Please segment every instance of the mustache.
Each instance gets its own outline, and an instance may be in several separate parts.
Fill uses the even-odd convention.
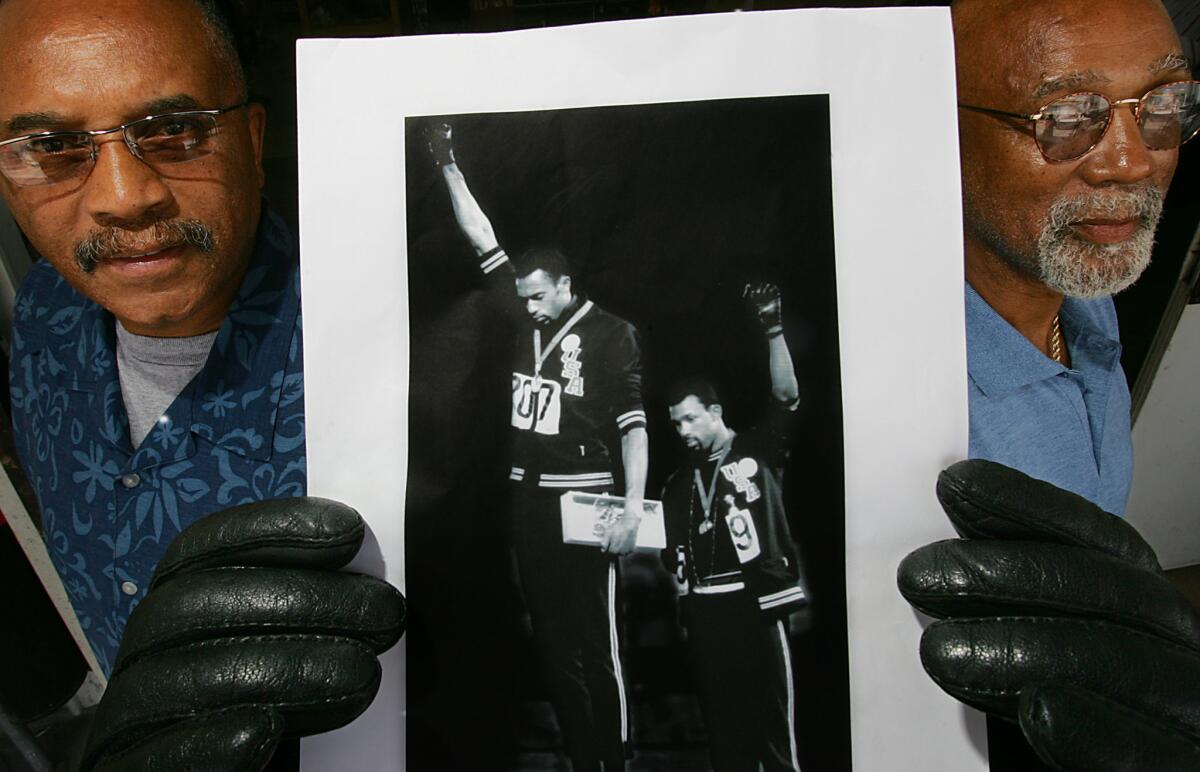
[[[1047,227],[1053,233],[1066,235],[1072,224],[1083,220],[1115,220],[1138,219],[1143,227],[1153,229],[1161,217],[1163,202],[1161,190],[1151,182],[1138,185],[1107,191],[1090,191],[1070,198],[1062,197],[1055,200],[1049,209]]]
[[[93,229],[76,245],[74,252],[75,262],[84,273],[92,273],[102,260],[134,253],[148,253],[181,246],[191,246],[206,254],[214,249],[215,242],[211,229],[197,219],[183,218],[181,219],[156,221],[147,229],[136,232],[111,226]]]

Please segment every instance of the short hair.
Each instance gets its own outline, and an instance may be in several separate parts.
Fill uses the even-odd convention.
[[[545,245],[536,245],[523,250],[513,261],[514,267],[518,277],[525,277],[540,269],[548,275],[552,281],[556,281],[563,276],[571,276],[571,267],[565,255],[559,248]]]
[[[208,30],[217,56],[226,62],[240,97],[244,99],[248,98],[248,90],[245,63],[243,56],[243,45],[239,45],[239,37],[234,27],[235,17],[239,12],[231,0],[192,0],[199,10],[204,23]]]
[[[674,406],[682,402],[689,396],[693,396],[706,408],[715,404],[720,404],[720,399],[714,386],[708,378],[701,376],[688,376],[674,382],[667,394],[669,407]]]
[[[249,40],[244,40],[245,45],[239,44],[238,30],[235,30],[235,19],[240,22],[242,11],[240,7],[234,7],[238,0],[191,0],[198,10],[211,39],[214,54],[225,62],[241,99],[248,99],[248,89],[245,64],[243,54],[248,52],[250,45]],[[247,32],[243,27],[239,23],[238,28],[243,32]],[[0,0],[2,6],[5,0]],[[243,40],[249,36],[243,35]]]

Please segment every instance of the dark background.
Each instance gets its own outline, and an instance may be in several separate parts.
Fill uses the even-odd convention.
[[[681,451],[669,422],[663,392],[674,378],[700,371],[715,377],[732,427],[750,426],[770,399],[766,346],[739,297],[747,279],[770,279],[783,289],[786,331],[804,396],[785,486],[787,508],[814,600],[811,614],[793,622],[801,762],[811,769],[849,769],[849,725],[845,627],[843,469],[830,188],[828,101],[824,95],[441,117],[454,127],[455,154],[468,183],[510,254],[533,242],[558,242],[573,261],[573,282],[605,308],[633,322],[642,335],[651,463],[647,495],[654,498]],[[421,132],[433,120],[410,119],[406,126],[411,333],[410,484],[407,508],[407,586],[412,612],[409,634],[409,752],[411,768],[503,769],[513,763],[505,739],[520,737],[521,768],[556,742],[551,734],[539,733],[527,705],[541,696],[502,528],[513,327],[503,305],[516,304],[510,287],[487,288],[479,276],[476,257],[458,231],[440,173],[428,158]],[[626,668],[635,732],[634,743],[645,758],[703,758],[703,733],[694,711],[669,578],[652,555],[625,562]]]
[[[295,40],[306,37],[396,35],[473,32],[689,13],[777,8],[947,5],[943,0],[561,0],[217,0],[234,20],[241,54],[249,69],[252,93],[268,106],[270,117],[265,148],[268,196],[294,229],[297,222],[297,186]],[[475,677],[500,663],[492,682],[503,685],[516,664],[506,658],[512,649],[505,626],[490,627],[490,618],[511,619],[514,601],[502,584],[478,586],[452,579],[430,596],[416,623],[430,626],[408,642],[419,652],[438,646],[429,672],[410,672],[416,701],[409,739],[420,753],[450,743],[460,759],[473,744],[487,745],[489,731],[508,720],[485,691],[490,681]],[[1124,348],[1122,361],[1137,401],[1146,391],[1175,318],[1165,309],[1173,293],[1190,289],[1192,302],[1200,302],[1197,271],[1181,280],[1180,271],[1200,217],[1200,140],[1181,150],[1180,164],[1167,204],[1152,265],[1135,286],[1116,297]],[[478,485],[459,493],[448,473],[409,479],[412,500],[427,502],[439,496],[459,509],[430,525],[430,534],[421,544],[431,552],[411,559],[439,564],[449,576],[456,565],[479,571],[495,552],[486,545],[497,525],[487,518],[488,504]],[[481,394],[479,402],[458,406],[468,420],[487,419],[430,444],[429,470],[483,467],[494,461],[486,448],[504,429],[494,424],[495,410],[508,410],[504,400]],[[508,340],[501,330],[460,324],[455,333],[448,327],[443,341],[464,350],[446,360],[443,384],[461,383],[487,371],[471,355]],[[1200,50],[1200,0],[1163,0],[1183,37],[1184,49],[1195,66]],[[441,641],[431,636],[442,618],[461,619],[463,607],[479,609],[471,641],[461,632]],[[797,659],[827,657],[832,669],[845,672],[844,655],[811,637],[797,642]],[[421,323],[432,326],[439,319],[464,321],[471,306],[457,301],[430,313]],[[409,769],[455,769],[454,755],[414,757]],[[1195,597],[1200,597],[1200,577],[1183,568],[1168,575]],[[426,426],[443,414],[455,414],[454,406],[427,401]],[[802,722],[814,717],[814,731],[827,725],[810,701],[801,701]],[[71,735],[69,720],[39,729],[42,737]],[[433,726],[439,711],[479,725]],[[789,298],[789,336],[795,348],[801,335]],[[75,673],[82,668],[78,657],[62,657],[58,669]],[[829,767],[818,764],[816,770],[845,768],[846,756],[834,752]],[[821,748],[845,747],[845,732],[822,741]],[[834,692],[829,711],[842,716],[844,694]],[[812,578],[819,601],[832,591],[821,589],[819,570]],[[473,528],[472,540],[455,541],[462,528]],[[61,629],[40,631],[42,638],[66,636]],[[465,271],[440,278],[455,282],[470,275]],[[29,632],[31,621],[18,614],[22,622],[15,627]],[[427,687],[435,682],[452,686],[433,693]],[[20,475],[10,462],[9,472],[20,489]],[[12,754],[0,743],[0,765]],[[857,41],[847,40],[844,49],[854,51]],[[471,692],[472,683],[485,690],[479,696]],[[47,748],[68,744],[49,740]],[[419,79],[423,72],[402,73]],[[840,458],[840,445],[829,452]],[[464,434],[471,442],[455,444]],[[800,368],[812,366],[798,357]],[[414,293],[414,307],[422,300]]]
[[[477,32],[695,13],[822,7],[947,6],[947,0],[219,0],[235,22],[244,58],[249,63],[252,91],[271,107],[266,149],[267,185],[272,201],[293,226],[297,223],[295,121],[295,39],[318,36],[358,36]],[[1180,282],[1180,272],[1200,218],[1200,140],[1192,140],[1180,153],[1180,163],[1165,209],[1152,264],[1136,285],[1115,297],[1122,334],[1122,363],[1134,394],[1135,412],[1146,393],[1179,312],[1163,314]],[[1195,71],[1200,54],[1200,0],[1164,0]],[[1185,279],[1193,286],[1192,302],[1200,302],[1200,271]],[[846,41],[845,50],[853,51],[857,41]],[[879,129],[887,131],[886,115]],[[421,78],[417,71],[404,76]]]

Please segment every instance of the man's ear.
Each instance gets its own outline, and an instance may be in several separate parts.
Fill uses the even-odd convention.
[[[258,176],[260,190],[265,183],[265,175],[262,162],[263,158],[263,147],[266,123],[266,110],[262,105],[255,102],[252,102],[246,106],[249,136],[253,149],[255,169]]]
[[[716,418],[723,418],[723,408],[721,404],[717,403],[713,403],[707,408],[712,415]]]
[[[557,285],[560,289],[564,289],[570,292],[571,288],[571,276],[563,274],[565,275],[560,276],[558,280]]]

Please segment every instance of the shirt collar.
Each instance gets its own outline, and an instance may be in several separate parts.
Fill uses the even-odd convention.
[[[263,460],[270,459],[273,447],[276,412],[286,390],[296,386],[287,382],[288,363],[300,355],[293,347],[300,344],[293,334],[300,308],[298,254],[293,239],[279,216],[265,207],[252,260],[235,299],[217,335],[211,353],[191,392],[192,431],[207,437],[213,443],[245,457]]]
[[[302,398],[302,374],[298,365],[300,338],[294,334],[300,312],[298,253],[287,226],[264,204],[251,263],[200,374],[172,403],[168,413],[191,430],[183,436],[151,441],[155,429],[131,457],[135,467],[182,458],[194,451],[193,432],[242,457],[266,460],[272,456],[276,413],[280,403]],[[45,323],[24,325],[29,331],[24,344],[28,350],[45,350],[49,374],[65,379],[70,388],[96,394],[90,401],[91,419],[100,436],[124,460],[130,458],[127,416],[121,395],[116,362],[116,321],[111,313],[74,291],[55,270],[50,291],[61,306]],[[57,340],[68,334],[77,339],[65,356]]]
[[[709,462],[718,460],[730,450],[737,432],[729,430],[723,441],[714,444],[709,453],[708,458]]]
[[[1064,371],[1064,366],[1045,356],[991,307],[969,283],[965,283],[965,300],[968,375],[977,387],[989,397],[996,397],[1016,390],[1026,385],[1053,377]]]
[[[1098,325],[1094,311],[1088,308],[1088,301],[1066,297],[1060,310],[1060,317],[1064,336],[1072,358],[1072,365],[1077,369],[1088,366],[1107,371],[1113,370],[1119,366],[1122,349],[1119,338],[1108,330]]]
[[[549,324],[545,325],[543,335],[553,335],[559,331],[582,306],[588,300],[580,293],[574,293],[572,300],[568,305],[564,307],[557,319],[552,320]]]
[[[965,301],[968,374],[977,387],[988,397],[997,397],[1068,371],[1063,365],[1047,357],[996,312],[970,285],[965,283]],[[1084,306],[1086,302],[1066,297],[1059,313],[1074,366],[1078,367],[1083,358],[1109,361],[1115,356],[1119,356],[1120,344],[1097,325]]]

